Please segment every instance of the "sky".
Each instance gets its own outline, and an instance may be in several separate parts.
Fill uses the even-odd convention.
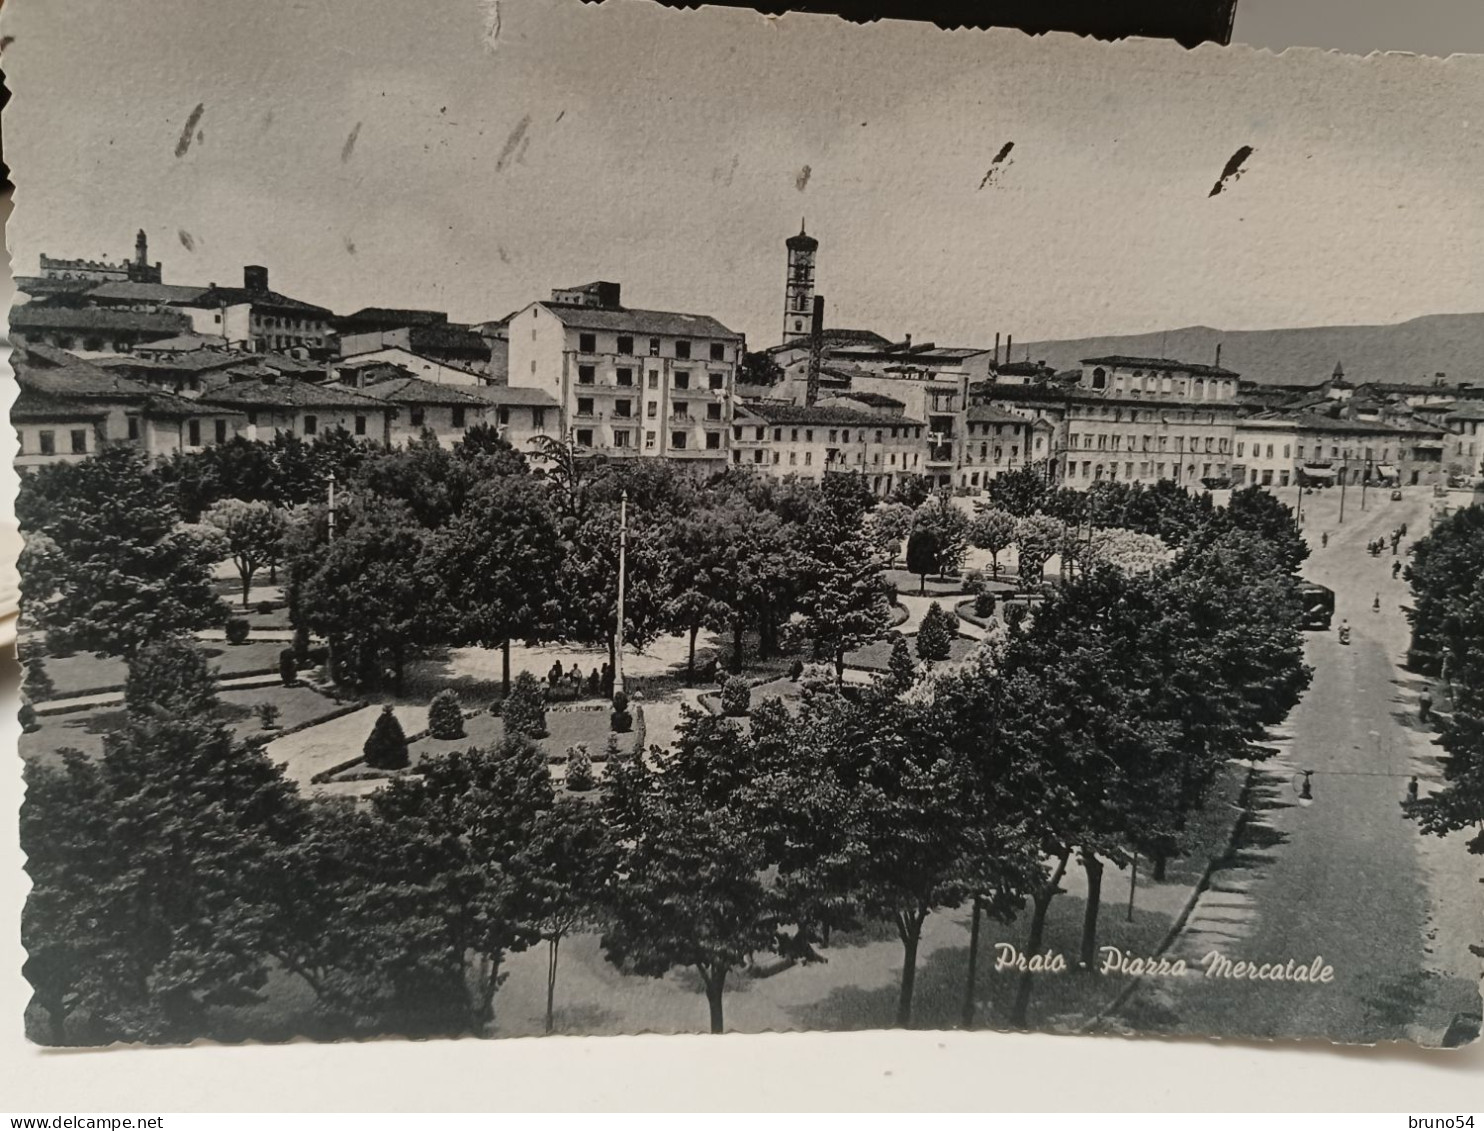
[[[830,323],[954,345],[990,345],[997,332],[1025,341],[1207,325],[1233,329],[1398,321],[1427,313],[1484,311],[1484,57],[1349,56],[1137,41],[1114,45],[1008,31],[952,33],[903,23],[858,27],[827,17],[767,18],[726,8],[674,13],[636,0],[504,0],[497,9],[477,0],[197,3],[193,0],[14,0],[8,5],[6,149],[17,187],[10,243],[16,273],[34,273],[38,255],[125,257],[142,226],[169,282],[238,284],[244,262],[268,265],[273,289],[344,312],[369,304],[443,309],[459,320],[497,319],[558,287],[602,278],[621,282],[626,305],[712,314],[762,347],[780,338],[786,239],[802,222],[821,242],[817,279]],[[1253,147],[1238,176],[1210,192],[1239,147]]]

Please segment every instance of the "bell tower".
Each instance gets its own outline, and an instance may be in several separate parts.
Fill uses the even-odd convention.
[[[787,267],[784,320],[782,343],[806,342],[810,336],[815,283],[815,259],[819,244],[817,239],[806,235],[802,219],[800,232],[787,240]]]

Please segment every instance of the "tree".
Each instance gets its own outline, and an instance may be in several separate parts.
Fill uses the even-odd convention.
[[[203,522],[221,531],[229,555],[241,578],[243,608],[248,606],[252,579],[260,568],[280,559],[287,520],[282,511],[265,502],[247,502],[237,499],[223,499],[210,507],[203,516]]]
[[[392,705],[384,706],[363,746],[363,756],[368,767],[385,770],[397,770],[405,768],[409,763],[408,741],[400,722],[395,715]]]
[[[998,556],[1014,544],[1016,531],[1016,520],[1009,512],[990,507],[980,509],[970,524],[968,534],[970,542],[975,546],[991,553],[993,573],[998,578],[999,565]]]
[[[209,668],[205,654],[197,645],[182,637],[168,637],[142,646],[130,663],[124,694],[125,707],[131,716],[143,718],[176,717],[191,719],[211,718],[218,706],[215,684],[215,673]]]
[[[179,711],[195,692],[146,712],[132,712],[123,726],[105,736],[102,760],[90,761],[73,751],[59,767],[29,765],[20,832],[33,885],[23,920],[28,974],[51,1021],[53,1042],[65,1043],[64,1023],[71,1014],[88,1018],[84,1041],[188,1041],[209,1034],[209,1009],[257,1003],[268,978],[268,933],[286,853],[298,836],[304,814],[293,787],[258,749],[235,743],[212,711]],[[149,699],[138,686],[126,687],[126,702],[136,704]]]
[[[987,503],[995,509],[1002,510],[1017,518],[1027,518],[1040,510],[1051,489],[1044,476],[1034,468],[1027,466],[993,477],[986,486]]]
[[[1295,573],[1309,554],[1307,543],[1300,532],[1292,510],[1271,493],[1255,485],[1233,491],[1227,506],[1220,512],[1223,519],[1236,528],[1262,537],[1273,546],[1289,571]]]
[[[168,490],[150,473],[142,453],[118,445],[80,462],[42,467],[24,478],[15,509],[27,542],[20,561],[28,617],[46,633],[51,652],[81,649],[128,657],[148,641],[221,623],[224,609],[211,587],[212,554],[201,540],[182,530]]]
[[[927,574],[935,572],[940,559],[938,537],[937,531],[929,528],[915,528],[907,540],[906,561],[908,570],[920,577],[920,594],[925,594],[925,585]]]
[[[532,673],[523,669],[515,680],[510,695],[502,702],[501,715],[506,735],[540,738],[546,736],[545,705],[545,692],[540,683]]]
[[[1411,559],[1404,574],[1416,597],[1415,607],[1410,616],[1412,627],[1411,656],[1435,662],[1451,657],[1450,670],[1468,653],[1461,629],[1479,575],[1478,562],[1484,558],[1484,507],[1473,506],[1459,509],[1441,521],[1411,548]]]
[[[917,667],[905,636],[894,634],[892,640],[892,648],[888,663],[888,672],[892,687],[899,692],[905,691],[915,683],[917,678]]]
[[[1042,514],[1034,514],[1019,520],[1017,524],[1015,541],[1017,545],[1021,581],[1038,583],[1042,580],[1046,563],[1061,543],[1063,527],[1057,520]]]
[[[933,571],[941,576],[960,569],[969,544],[968,535],[969,522],[964,513],[954,506],[945,495],[925,503],[914,512],[913,531],[929,530],[933,531],[936,560]]]
[[[498,426],[485,421],[481,421],[465,430],[461,438],[454,443],[454,455],[459,459],[474,463],[481,476],[529,474],[529,466],[525,456],[514,448],[503,436]]]
[[[785,371],[767,352],[757,351],[749,351],[744,353],[738,376],[739,383],[772,386],[777,384],[785,378]]]
[[[578,743],[568,748],[566,755],[566,766],[565,787],[572,792],[585,792],[594,788],[596,782],[593,771],[593,766],[591,754],[586,744]]]
[[[434,739],[449,740],[464,737],[464,717],[456,694],[451,688],[445,688],[436,693],[430,703],[428,713],[429,733]]]
[[[334,660],[334,676],[360,686],[377,687],[388,683],[399,691],[406,663],[417,646],[447,639],[453,610],[439,598],[438,566],[425,551],[430,537],[401,504],[363,498],[348,508],[348,524],[334,541],[315,545],[292,569],[299,581],[298,612],[306,625],[329,640]]]
[[[912,531],[913,509],[900,503],[885,502],[876,506],[866,514],[864,521],[864,533],[877,551],[884,556],[888,565],[894,561]]]
[[[609,891],[614,880],[619,851],[607,827],[601,806],[569,797],[558,799],[552,807],[539,813],[530,839],[514,860],[522,878],[510,914],[548,944],[548,958],[545,1032],[554,1032],[554,1010],[560,942],[574,931],[594,928],[601,922]]]
[[[735,768],[741,760],[742,739],[733,723],[723,718],[687,711],[672,750],[652,749],[656,770],[645,770],[642,757],[626,758],[610,769],[608,804],[621,852],[601,946],[609,961],[624,972],[659,978],[677,968],[695,968],[705,988],[712,1034],[724,1031],[723,1001],[727,975],[776,943],[778,925],[775,894],[762,875],[767,864],[762,837],[742,794],[743,777]]]
[[[1128,574],[1146,574],[1167,563],[1172,556],[1169,549],[1158,535],[1119,529],[1100,528],[1093,531],[1092,537],[1081,553],[1083,569],[1091,569],[1107,565]]]
[[[751,702],[751,686],[745,678],[737,676],[727,678],[721,689],[720,699],[724,714],[733,717],[744,717],[749,713]]]
[[[27,656],[25,663],[24,692],[29,701],[33,703],[43,702],[56,696],[56,689],[45,667],[44,654],[38,650]]]
[[[522,853],[530,846],[542,813],[551,809],[555,800],[544,755],[524,739],[509,734],[495,749],[454,752],[422,763],[419,774],[400,777],[372,796],[373,810],[390,825],[409,857],[407,875],[435,888],[439,909],[439,930],[451,940],[456,955],[473,957],[473,969],[463,981],[469,986],[469,1019],[474,1028],[487,1032],[494,1020],[494,995],[503,978],[500,967],[506,954],[526,948],[539,937],[519,910],[529,902],[524,886],[533,878],[521,864]]]
[[[949,659],[953,635],[945,614],[938,602],[933,602],[926,612],[920,624],[917,636],[917,651],[919,658],[928,661],[937,661]]]
[[[456,641],[502,650],[502,692],[510,694],[510,648],[512,639],[538,640],[551,635],[560,616],[558,584],[564,553],[547,485],[528,477],[512,475],[488,479],[473,488],[463,508],[432,538],[427,551],[428,571],[438,578],[437,602],[448,611]]]
[[[856,476],[832,475],[825,478],[819,497],[800,533],[801,581],[805,626],[821,655],[829,655],[834,661],[837,679],[842,679],[846,652],[877,637],[890,621],[890,593],[882,573],[882,562],[862,527],[870,496]]]

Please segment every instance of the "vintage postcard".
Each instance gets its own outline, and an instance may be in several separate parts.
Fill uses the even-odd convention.
[[[5,8],[6,154],[17,187],[8,240],[19,296],[8,317],[21,529],[25,906],[26,1033],[40,1045],[920,1028],[1467,1045],[1479,1035],[1484,896],[1484,58],[1338,55],[984,32],[711,9],[675,13],[635,0],[211,5],[15,0]]]

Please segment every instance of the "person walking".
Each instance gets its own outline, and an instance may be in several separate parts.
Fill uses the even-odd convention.
[[[1379,592],[1377,592],[1374,598],[1372,606],[1373,612],[1380,612],[1380,599]]]
[[[1433,700],[1429,691],[1424,690],[1419,697],[1419,718],[1421,722],[1426,723],[1430,722],[1432,713]]]
[[[1419,779],[1414,775],[1410,780],[1407,787],[1407,802],[1415,804],[1418,800],[1419,796]]]
[[[1393,562],[1391,573],[1393,580],[1396,580],[1399,576],[1402,567],[1400,561]]]
[[[1326,531],[1321,534],[1321,544],[1322,548],[1327,548],[1329,537],[1328,531]]]

